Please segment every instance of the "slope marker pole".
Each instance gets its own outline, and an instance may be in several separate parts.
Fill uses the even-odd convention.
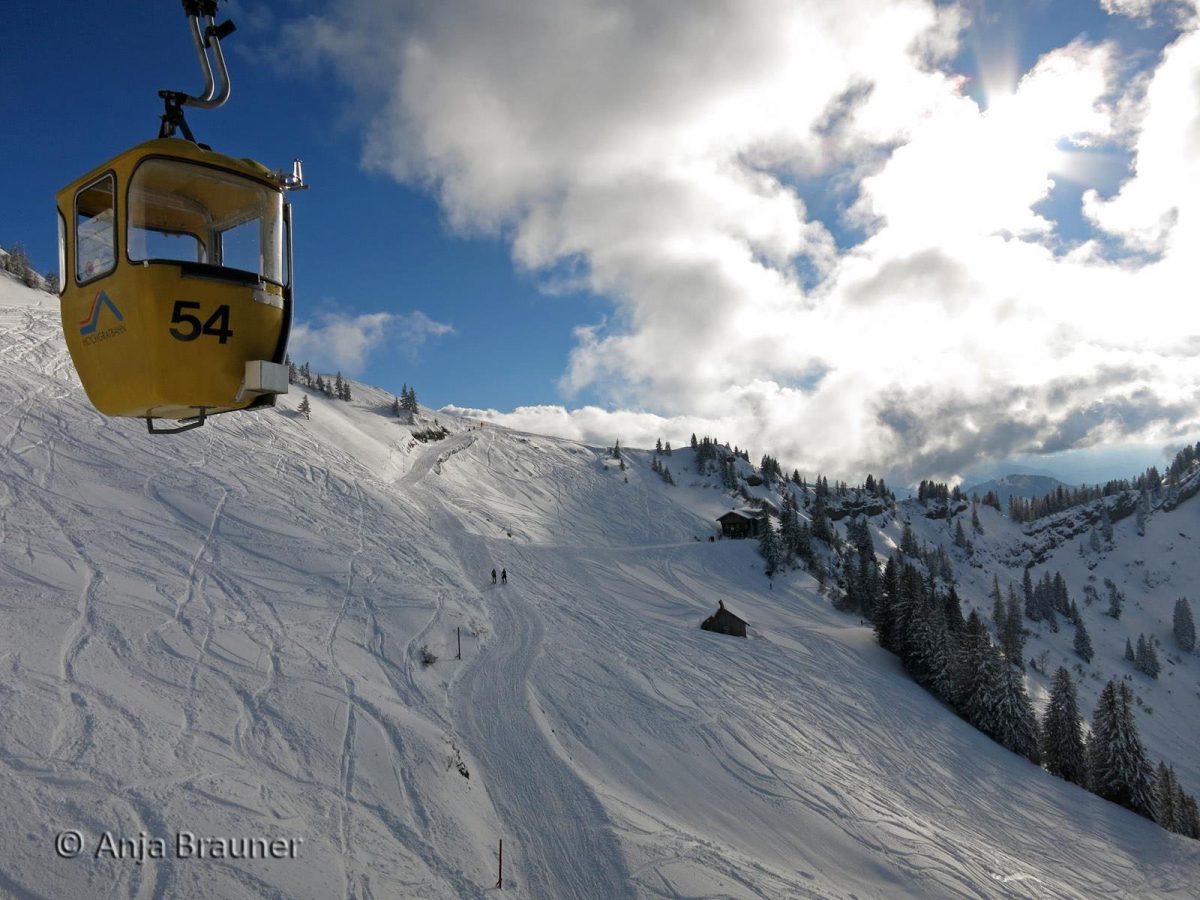
[[[499,845],[499,858],[498,879],[496,884],[496,888],[503,891],[503,840],[500,838]]]

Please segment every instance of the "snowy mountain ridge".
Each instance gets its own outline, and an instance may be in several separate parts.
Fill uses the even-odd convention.
[[[0,850],[0,887],[12,896],[249,897],[481,897],[492,892],[503,838],[505,892],[528,897],[1190,896],[1200,869],[1200,847],[1029,765],[968,726],[912,682],[858,621],[834,610],[813,579],[798,570],[767,579],[753,541],[709,541],[718,515],[746,502],[697,472],[690,449],[667,458],[676,487],[651,470],[652,451],[624,450],[622,471],[601,448],[436,415],[450,435],[422,444],[390,412],[391,394],[357,383],[350,403],[310,394],[311,420],[298,416],[299,390],[262,414],[224,416],[178,439],[151,439],[136,423],[105,419],[87,406],[60,334],[55,299],[0,274],[0,564],[3,806],[14,835]],[[1064,543],[1033,570],[1061,569],[1077,595],[1090,576],[1114,578],[1131,598],[1119,628],[1080,600],[1097,646],[1095,677],[1082,679],[1085,716],[1109,671],[1129,675],[1154,711],[1138,719],[1153,756],[1171,760],[1188,790],[1197,791],[1197,659],[1178,657],[1155,682],[1125,668],[1120,652],[1130,627],[1163,635],[1161,600],[1198,582],[1193,540],[1200,532],[1200,503],[1152,513],[1143,539],[1130,519],[1116,523],[1113,546],[1083,555]],[[889,553],[905,524],[952,555],[965,603],[983,609],[993,574],[1020,581],[1005,559],[1027,535],[989,508],[970,557],[952,544],[952,519],[928,519],[910,500],[873,518],[877,549]],[[168,837],[184,828],[198,835],[303,838],[296,859],[133,861],[94,854],[101,835]],[[747,641],[698,630],[719,599],[751,624]],[[1069,657],[1066,633],[1031,634],[1029,656]],[[89,851],[76,860],[55,855],[55,836],[76,828]],[[491,568],[507,570],[508,585],[492,585]],[[1030,675],[1035,699],[1045,679]]]

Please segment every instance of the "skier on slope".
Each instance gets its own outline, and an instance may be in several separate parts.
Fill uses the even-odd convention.
[[[501,584],[507,584],[507,573],[506,569],[502,569],[501,576]]]
[[[492,583],[496,585],[497,579],[497,574],[494,568],[491,571],[491,575]]]

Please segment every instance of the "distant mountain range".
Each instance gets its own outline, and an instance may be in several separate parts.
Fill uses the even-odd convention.
[[[1023,474],[1010,474],[1002,477],[985,481],[964,489],[968,496],[977,495],[982,497],[989,491],[994,491],[999,498],[1002,509],[1006,507],[1010,497],[1015,496],[1023,498],[1041,498],[1058,487],[1069,488],[1073,487],[1053,477],[1043,475]]]

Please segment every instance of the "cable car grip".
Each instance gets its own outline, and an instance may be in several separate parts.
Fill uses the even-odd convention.
[[[205,423],[207,407],[195,407],[200,411],[196,418],[179,420],[184,424],[171,428],[156,428],[153,423],[153,417],[147,416],[146,420],[148,433],[155,435],[173,435],[199,428]]]

